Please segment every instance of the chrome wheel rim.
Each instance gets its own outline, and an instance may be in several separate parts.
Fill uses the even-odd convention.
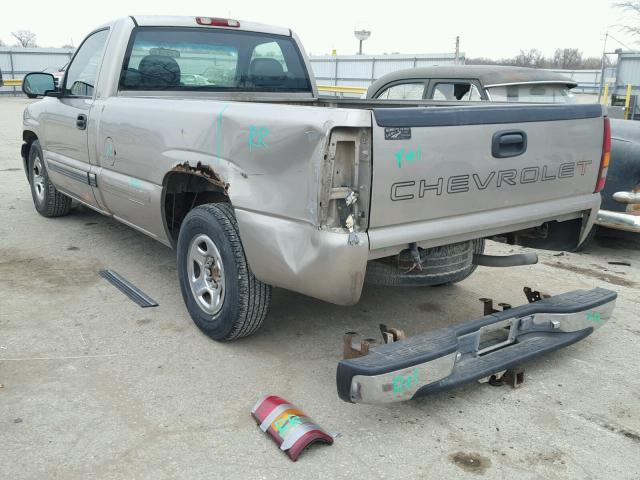
[[[40,201],[44,201],[45,193],[45,181],[43,171],[43,164],[40,156],[36,156],[33,165],[33,183],[36,196]]]
[[[188,252],[187,263],[188,280],[193,296],[201,309],[208,314],[214,315],[220,311],[224,303],[225,283],[224,268],[219,250],[209,236],[202,234],[196,237],[191,241]]]

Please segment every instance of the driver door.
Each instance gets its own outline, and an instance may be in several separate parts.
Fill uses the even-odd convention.
[[[92,188],[96,184],[95,174],[90,172],[88,145],[88,133],[90,111],[93,104],[96,84],[109,30],[104,28],[89,35],[82,44],[68,67],[61,89],[62,95],[51,102],[47,109],[46,134],[46,144],[43,144],[43,154],[46,162],[48,175],[57,188],[91,206],[98,207]]]

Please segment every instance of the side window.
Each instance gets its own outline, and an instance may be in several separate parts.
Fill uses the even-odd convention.
[[[467,82],[440,82],[435,85],[432,96],[433,100],[448,101],[478,101],[482,99],[477,88],[474,84]]]
[[[382,91],[376,98],[380,99],[401,100],[420,100],[423,98],[424,88],[424,83],[408,83],[406,84],[400,84],[394,85]]]
[[[561,84],[522,84],[518,85],[499,86],[488,88],[488,91],[491,96],[492,101],[515,102],[538,103],[575,103],[576,99],[566,86]]]
[[[469,98],[466,100],[473,101],[481,101],[482,99],[480,93],[477,88],[475,84],[471,84],[471,88],[469,92]]]
[[[93,34],[86,39],[81,46],[72,62],[67,69],[64,94],[74,96],[93,96],[98,70],[108,34],[108,30],[102,30]]]

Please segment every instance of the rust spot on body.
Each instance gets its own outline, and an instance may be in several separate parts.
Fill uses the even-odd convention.
[[[218,173],[213,170],[210,166],[204,165],[200,162],[194,167],[185,161],[184,163],[176,165],[172,170],[172,171],[192,174],[200,176],[221,187],[227,192],[230,185],[222,180]]]

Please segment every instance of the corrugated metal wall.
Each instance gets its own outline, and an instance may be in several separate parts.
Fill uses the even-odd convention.
[[[624,95],[628,84],[632,84],[632,95],[640,95],[640,53],[621,53],[618,57],[618,62],[616,75],[616,94],[620,95]]]
[[[74,51],[70,49],[23,48],[5,47],[0,47],[0,70],[2,71],[3,79],[22,79],[27,73],[35,71],[47,71],[51,73],[68,63]],[[5,94],[19,93],[21,91],[19,87],[2,87],[0,90],[0,95]]]
[[[318,84],[330,86],[334,85],[343,86],[367,87],[375,80],[388,73],[402,69],[427,66],[455,64],[454,54],[431,54],[409,55],[392,54],[371,56],[367,55],[358,56],[311,56],[310,61]],[[567,76],[578,83],[575,91],[579,93],[587,93],[598,94],[601,73],[599,69],[587,70],[573,70],[551,69],[549,70]],[[605,75],[606,78],[615,77],[615,69],[608,69]],[[463,57],[459,63],[464,63]]]

